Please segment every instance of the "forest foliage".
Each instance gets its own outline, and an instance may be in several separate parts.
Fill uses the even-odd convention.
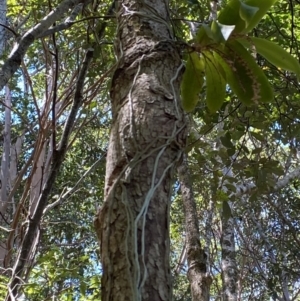
[[[181,89],[183,104],[190,122],[188,142],[186,148],[196,202],[201,236],[200,240],[207,253],[210,273],[213,280],[211,288],[212,300],[219,300],[222,293],[221,268],[221,219],[233,218],[240,300],[269,300],[289,296],[290,300],[298,300],[300,292],[299,222],[300,128],[299,76],[300,4],[297,0],[273,0],[219,1],[217,20],[210,20],[209,0],[174,1],[170,2],[170,14],[175,35],[180,46],[185,67]],[[7,195],[8,204],[0,217],[0,242],[11,249],[5,267],[0,267],[0,297],[5,298],[11,275],[23,237],[28,216],[42,190],[43,176],[35,178],[37,173],[45,175],[51,164],[50,156],[63,137],[65,123],[71,111],[78,78],[87,50],[93,48],[93,57],[87,70],[82,91],[83,101],[77,111],[66,149],[66,155],[51,191],[39,225],[39,237],[27,268],[22,292],[24,300],[100,300],[101,266],[99,262],[99,247],[93,227],[93,216],[103,201],[105,162],[111,118],[109,89],[115,65],[114,44],[116,25],[110,2],[93,1],[87,5],[80,6],[78,11],[68,12],[51,27],[65,26],[61,30],[36,38],[29,47],[18,68],[8,83],[11,106],[9,111],[5,91],[1,92],[0,126],[2,133],[2,154],[1,173],[6,172],[8,181],[0,187]],[[15,43],[62,1],[28,0],[24,1],[8,0],[7,5],[7,24],[5,49],[0,60],[1,66],[6,62]],[[186,274],[186,263],[182,262],[185,242],[184,214],[179,184],[176,180],[173,189],[170,219],[172,273],[174,282],[174,300],[192,300]]]

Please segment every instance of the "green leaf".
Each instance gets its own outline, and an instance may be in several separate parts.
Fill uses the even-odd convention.
[[[251,19],[252,20],[248,20],[248,24],[245,29],[242,30],[242,33],[246,33],[250,32],[253,28],[257,26],[257,25],[265,15],[270,8],[278,1],[276,0],[247,0],[243,2],[245,3],[244,4],[249,6],[256,7],[259,9],[256,13]]]
[[[234,148],[234,146],[231,141],[231,137],[229,132],[228,131],[225,135],[225,136],[220,137],[221,142],[224,147],[225,145],[225,147],[230,149]]]
[[[266,170],[262,168],[263,169],[258,170],[257,175],[257,186],[260,188],[265,188],[266,185],[265,185],[267,174]]]
[[[226,183],[225,186],[228,190],[228,191],[232,192],[236,192],[236,188],[235,185],[228,183]]]
[[[218,18],[218,22],[227,25],[235,25],[234,33],[247,33],[251,31],[260,21],[264,16],[270,8],[271,6],[275,4],[277,0],[247,0],[243,1],[239,0],[231,0],[220,12]]]
[[[229,157],[233,156],[236,152],[236,150],[234,146],[232,147],[234,148],[229,148],[227,149],[227,153]]]
[[[235,25],[227,25],[216,22],[218,21],[213,21],[211,26],[211,30],[213,34],[214,39],[217,43],[221,43],[227,41],[231,34],[235,28]]]
[[[220,12],[218,16],[218,22],[225,25],[233,25],[235,26],[234,33],[238,33],[242,31],[246,28],[246,24],[244,20],[241,18],[240,13],[240,8],[241,4],[240,0],[232,0],[228,2],[228,3]]]
[[[219,69],[222,68],[219,64],[214,58],[213,54],[208,52],[204,54],[205,56],[205,66],[206,88],[206,102],[208,107],[210,111],[214,113],[221,107],[224,101],[226,92],[226,82],[221,74]]]
[[[254,122],[253,121],[251,125],[253,128],[260,129],[266,129],[266,124],[263,122],[259,121],[255,121]]]
[[[252,156],[253,154],[257,154],[261,153],[262,149],[263,148],[255,148],[255,149],[251,151]]]
[[[250,6],[242,2],[241,1],[240,9],[239,14],[240,12],[240,16],[245,22],[247,27],[248,27],[250,23],[253,19],[254,15],[256,14],[259,9],[260,8],[256,7]]]
[[[235,130],[232,134],[232,138],[235,140],[239,140],[243,135],[244,137],[245,132],[244,134],[244,131],[239,130],[235,129]]]
[[[255,191],[250,197],[248,200],[249,203],[253,203],[257,202],[257,194]]]
[[[296,73],[299,78],[300,76],[300,65],[297,59],[283,49],[282,47],[275,43],[261,38],[252,37],[251,39],[255,47],[257,52],[261,55],[267,60],[274,65],[280,68]]]
[[[80,284],[80,291],[81,295],[85,296],[86,294],[86,290],[87,286],[85,282],[83,281],[81,281]]]
[[[223,201],[222,212],[222,216],[225,220],[226,222],[231,216],[231,209],[228,202],[227,201]]]
[[[258,140],[264,142],[265,141],[265,137],[259,133],[257,132],[251,132],[251,135]]]
[[[270,168],[273,174],[274,173],[276,175],[281,176],[285,175],[285,171],[279,166],[272,166],[274,167]]]
[[[251,153],[250,152],[247,146],[243,144],[239,146],[241,147],[241,149],[247,154]]]
[[[226,73],[226,78],[230,87],[240,100],[247,105],[260,102],[269,102],[273,100],[273,91],[265,75],[254,59],[244,47],[238,42],[233,40],[226,43],[225,51],[217,53],[222,56],[222,59],[219,55],[219,61]]]
[[[215,36],[212,31],[210,27],[206,24],[202,24],[200,28],[198,30],[196,34],[195,41],[203,46],[211,44],[216,42],[215,40]]]
[[[188,3],[192,5],[199,5],[199,4],[198,0],[188,0]]]
[[[187,112],[191,112],[196,106],[199,99],[199,94],[202,88],[203,84],[204,64],[203,59],[199,57],[197,53],[191,53],[187,61],[186,67],[181,84],[182,108]]]

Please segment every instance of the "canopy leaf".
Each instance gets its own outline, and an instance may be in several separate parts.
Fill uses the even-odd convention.
[[[228,40],[231,34],[235,28],[235,25],[226,25],[216,22],[218,21],[213,21],[211,26],[211,30],[214,36],[213,36],[215,41],[219,43],[224,42]]]
[[[258,25],[258,24],[265,15],[270,8],[278,1],[276,0],[247,0],[243,2],[248,6],[250,6],[258,8],[257,12],[252,16],[244,30],[242,30],[242,33],[247,33],[249,32]],[[241,10],[240,13],[241,15]]]
[[[258,7],[250,6],[242,2],[241,1],[240,10],[240,16],[245,22],[247,27],[248,27],[252,20],[255,15],[259,9]]]
[[[220,12],[218,18],[218,22],[227,25],[235,25],[234,33],[246,33],[250,32],[253,28],[257,26],[257,25],[271,7],[271,6],[275,4],[277,0],[244,0],[246,1],[238,0],[231,0]]]
[[[234,32],[238,33],[242,31],[242,30],[246,28],[246,24],[244,20],[241,18],[240,14],[240,10],[241,4],[240,0],[232,0],[228,2],[228,3],[220,12],[218,18],[218,22],[225,25],[235,25],[235,29]]]
[[[198,30],[195,39],[195,41],[203,46],[214,43],[215,41],[215,36],[212,31],[208,24],[202,24],[200,28]]]
[[[262,101],[263,102],[268,102],[273,100],[273,92],[268,80],[262,70],[257,64],[249,52],[237,41],[229,41],[223,51],[218,53],[223,57],[216,55],[218,57],[219,61],[226,73],[226,78],[229,85],[232,90],[242,102],[248,105]]]
[[[206,86],[206,102],[208,107],[211,112],[216,112],[222,105],[224,101],[225,97],[226,89],[225,91],[226,86],[226,82],[222,75],[223,70],[219,70],[222,68],[211,52],[210,53],[205,53],[205,64]]]
[[[253,45],[255,46],[257,52],[264,57],[264,58],[277,67],[290,71],[294,72],[300,78],[300,65],[297,59],[295,58],[281,47],[281,46],[271,41],[262,38],[250,37],[251,43],[244,40],[241,42],[249,48]]]
[[[191,112],[196,106],[199,98],[199,94],[202,88],[204,79],[203,78],[204,64],[203,59],[199,57],[197,53],[191,53],[188,58],[185,71],[183,77],[181,84],[181,88],[182,104],[184,111]]]
[[[222,216],[225,221],[226,222],[231,216],[231,209],[228,202],[227,201],[223,201],[222,206]]]

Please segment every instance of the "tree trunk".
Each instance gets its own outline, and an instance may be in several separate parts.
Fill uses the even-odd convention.
[[[236,257],[234,235],[234,221],[232,217],[226,219],[222,216],[222,234],[221,238],[222,258],[222,277],[223,287],[224,301],[237,301],[237,270]]]
[[[183,114],[179,101],[179,86],[182,69],[181,59],[170,29],[168,25],[169,17],[167,3],[159,0],[147,1],[124,0],[119,2],[117,13],[118,28],[116,42],[116,51],[118,59],[118,65],[112,80],[111,94],[113,119],[107,158],[105,192],[105,201],[95,220],[95,225],[101,246],[101,259],[103,268],[102,283],[102,300],[127,301],[139,300],[164,301],[171,300],[171,284],[169,262],[169,207],[173,173],[176,162],[181,156],[181,150],[185,143],[186,134]]]
[[[209,301],[210,297],[210,286],[212,282],[212,279],[207,270],[207,256],[201,245],[196,205],[192,188],[190,181],[190,175],[186,156],[183,162],[178,168],[178,172],[181,189],[184,208],[185,218],[186,242],[188,269],[188,277],[191,287],[192,301]]]

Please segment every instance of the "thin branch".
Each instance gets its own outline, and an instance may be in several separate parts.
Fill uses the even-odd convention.
[[[63,16],[69,9],[82,2],[81,0],[63,0],[60,4],[35,26],[26,32],[20,39],[13,49],[9,57],[6,61],[2,67],[0,71],[0,91],[7,84],[9,80],[13,75],[19,67],[24,56],[29,47],[34,41],[37,37],[47,30],[50,26],[58,20],[62,18]],[[89,0],[83,1],[88,2]]]
[[[80,4],[76,5],[71,14],[65,21],[65,22],[51,28],[45,31],[36,37],[37,38],[42,38],[58,32],[69,28],[73,25],[75,24],[75,20],[78,15],[82,9],[83,5],[81,2]]]
[[[95,169],[96,169],[105,157],[106,156],[106,152],[87,170],[72,188],[65,193],[57,200],[53,203],[47,206],[44,210],[43,215],[45,214],[52,209],[62,203],[68,198],[76,191],[78,187],[87,176]]]
[[[53,160],[49,175],[39,199],[33,216],[28,216],[28,227],[23,241],[13,270],[13,274],[8,287],[12,288],[13,296],[17,296],[21,282],[21,278],[31,250],[32,245],[46,205],[54,183],[65,156],[70,135],[79,109],[82,104],[83,97],[82,93],[83,89],[84,81],[88,68],[90,62],[93,56],[93,49],[88,49],[79,74],[74,97],[73,104],[64,129],[58,150],[53,153]],[[8,295],[6,300],[11,301],[11,297]]]
[[[281,179],[271,188],[270,189],[271,192],[275,192],[285,187],[293,180],[300,177],[300,166],[293,171],[288,174]],[[257,189],[256,185],[255,184],[251,182],[252,183],[244,184],[243,186],[239,185],[236,187],[237,189],[236,193],[234,194],[237,198],[242,196],[242,195],[251,193],[253,190]],[[269,193],[268,191],[267,195]]]
[[[8,26],[4,25],[6,24],[0,23],[0,27],[1,26],[13,33],[13,34],[15,37],[19,37],[19,34],[14,31],[13,29]]]

